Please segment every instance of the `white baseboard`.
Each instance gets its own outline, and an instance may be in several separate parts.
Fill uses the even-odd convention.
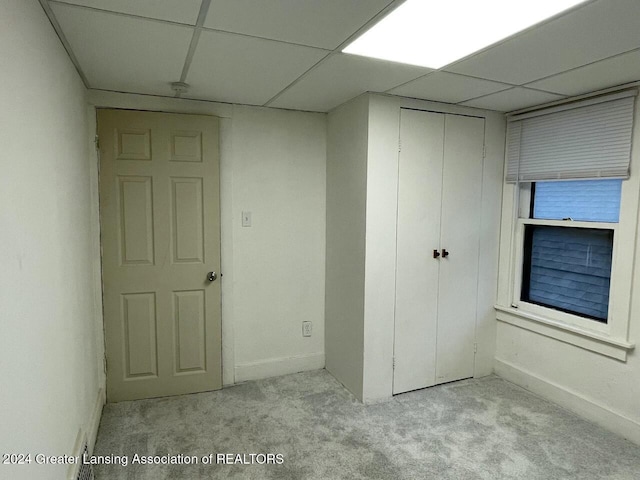
[[[106,402],[106,398],[105,389],[101,388],[99,391],[89,424],[87,426],[87,439],[89,452],[93,453],[94,448],[98,432],[100,422],[102,415],[103,408]]]
[[[79,429],[76,439],[72,455],[82,459],[82,453],[86,441],[90,455],[93,453],[103,409],[106,402],[105,389],[101,387],[97,394],[96,401],[89,420],[86,425]],[[77,478],[80,466],[80,463],[70,464],[66,478],[73,480]]]
[[[579,393],[550,381],[542,378],[535,374],[505,361],[494,359],[495,374],[565,408],[588,420],[629,440],[636,444],[640,445],[640,423],[628,418],[621,414],[613,411],[608,408],[585,397]]]
[[[256,362],[235,365],[235,382],[238,383],[245,381],[254,380],[295,373],[303,371],[316,370],[324,368],[325,364],[325,357],[324,353],[317,353],[312,354],[272,359]]]

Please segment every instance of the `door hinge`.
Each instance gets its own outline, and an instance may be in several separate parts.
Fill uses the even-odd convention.
[[[483,161],[486,157],[486,146],[487,145],[483,144]]]
[[[99,137],[97,134],[95,137],[95,144],[96,150],[99,150],[100,146],[99,148]]]
[[[398,151],[400,154],[401,150],[401,141],[399,138],[398,145]]]
[[[395,357],[393,357],[392,362],[392,369],[396,370],[395,369],[396,364]]]
[[[106,355],[104,357],[103,368],[104,366],[104,372],[106,375],[108,366],[108,361]]]
[[[477,343],[474,343],[474,354],[477,353]]]

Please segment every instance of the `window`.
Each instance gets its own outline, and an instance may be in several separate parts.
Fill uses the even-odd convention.
[[[532,217],[537,219],[562,220],[567,218],[577,221],[606,222],[617,223],[619,220],[622,180],[618,179],[595,180],[580,181],[536,182],[533,187],[533,207],[530,213]]]
[[[527,225],[525,229],[524,262],[521,300],[607,323],[613,242],[613,231],[564,227],[552,227],[536,225]]]
[[[629,343],[629,320],[633,312],[640,313],[640,309],[630,304],[637,242],[638,213],[640,202],[640,154],[631,152],[631,138],[640,132],[633,124],[635,90],[589,99],[510,117],[507,132],[505,189],[501,246],[507,254],[501,256],[497,307],[497,320],[624,361],[633,344]]]
[[[608,314],[615,224],[619,219],[621,180],[592,180],[587,181],[539,182],[532,184],[529,218],[537,223],[529,223],[524,219],[523,263],[520,300],[604,323],[608,322]],[[588,226],[584,222],[595,222]]]

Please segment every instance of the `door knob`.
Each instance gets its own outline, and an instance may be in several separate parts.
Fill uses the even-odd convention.
[[[445,258],[449,256],[449,252],[447,250],[443,248],[442,251],[442,257]]]
[[[440,256],[440,252],[436,249],[434,249],[433,252],[433,258],[436,259]]]
[[[210,282],[212,282],[216,280],[217,279],[217,275],[216,272],[209,272],[207,277]]]

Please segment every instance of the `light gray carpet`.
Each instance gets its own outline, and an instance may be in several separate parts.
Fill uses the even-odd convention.
[[[96,468],[97,479],[194,479],[225,478],[248,479],[541,479],[640,479],[640,447],[610,433],[495,376],[444,385],[397,396],[391,401],[373,405],[360,405],[327,371],[321,370],[247,383],[216,392],[106,405],[102,419],[95,455],[195,455],[199,457],[213,453],[281,453],[285,463],[278,465],[106,466]]]

